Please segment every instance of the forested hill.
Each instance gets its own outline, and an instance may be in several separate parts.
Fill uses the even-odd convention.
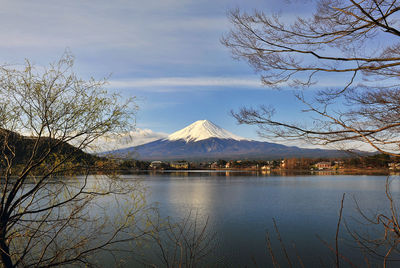
[[[93,165],[99,157],[86,153],[79,149],[67,143],[51,138],[41,137],[37,143],[37,137],[28,137],[8,130],[0,129],[0,162],[3,167],[7,165],[8,161],[12,161],[12,165],[22,165],[27,163],[32,158],[35,162],[41,158],[48,154],[45,163],[54,163],[57,161],[62,161],[67,158],[67,163]]]

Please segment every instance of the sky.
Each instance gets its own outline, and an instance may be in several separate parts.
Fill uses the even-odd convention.
[[[289,88],[279,91],[262,86],[258,76],[246,62],[234,60],[229,50],[220,43],[221,37],[228,32],[231,26],[226,13],[235,8],[251,11],[255,9],[262,10],[266,13],[281,12],[283,16],[289,20],[306,14],[311,11],[303,1],[291,1],[269,0],[150,0],[143,1],[133,0],[60,1],[56,0],[40,0],[30,1],[24,0],[4,1],[0,0],[1,7],[0,12],[0,62],[11,64],[22,64],[26,58],[38,65],[46,65],[59,59],[66,50],[70,50],[76,59],[74,71],[84,78],[93,77],[97,79],[109,77],[109,89],[118,91],[125,97],[135,97],[139,108],[136,120],[137,131],[132,133],[138,136],[137,141],[144,142],[149,138],[161,137],[183,128],[197,120],[207,119],[237,135],[252,139],[260,140],[256,132],[256,126],[239,125],[230,114],[231,110],[237,111],[241,106],[254,107],[264,104],[273,104],[277,111],[277,119],[292,121],[305,120],[300,111],[303,107],[297,102]]]

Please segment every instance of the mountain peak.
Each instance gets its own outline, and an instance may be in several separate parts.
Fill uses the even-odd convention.
[[[233,134],[230,132],[216,125],[208,120],[199,120],[184,128],[169,135],[166,139],[171,141],[176,140],[184,140],[187,142],[191,142],[203,140],[211,138],[229,139],[238,140],[238,141],[243,140],[248,140],[241,137]]]

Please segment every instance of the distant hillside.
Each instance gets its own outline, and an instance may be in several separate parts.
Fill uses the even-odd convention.
[[[15,156],[13,162],[16,165],[21,165],[27,162],[31,156],[31,155],[36,139],[31,137],[24,136],[17,133],[6,130],[0,130],[0,151],[2,155],[11,158],[14,152]],[[65,156],[69,156],[69,163],[83,163],[92,164],[99,158],[82,151],[67,143],[63,142],[54,148],[47,160],[47,162],[55,161],[57,159],[64,158]],[[34,159],[38,159],[51,147],[57,144],[59,141],[54,139],[46,138],[42,138],[38,145],[37,153],[34,157]],[[5,165],[4,158],[1,156],[1,166]],[[3,145],[7,144],[7,146]]]
[[[305,149],[294,146],[287,146],[274,143],[254,141],[237,136],[219,127],[207,120],[201,120],[192,124],[187,127],[172,134],[165,139],[162,139],[138,146],[109,152],[117,156],[145,160],[174,160],[185,159],[189,160],[236,159],[272,159],[298,157],[314,158],[327,157],[342,157],[349,156],[345,153],[337,150],[309,149]]]

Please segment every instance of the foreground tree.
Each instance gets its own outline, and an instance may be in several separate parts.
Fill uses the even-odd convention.
[[[123,103],[117,94],[109,94],[103,89],[106,81],[84,80],[77,77],[72,70],[73,57],[67,54],[47,68],[37,68],[26,61],[24,68],[14,69],[6,67],[0,67],[0,256],[0,260],[4,267],[28,266],[45,267],[76,264],[85,265],[93,264],[95,254],[100,251],[111,252],[118,250],[117,243],[135,239],[145,233],[138,221],[139,216],[147,211],[142,188],[137,183],[125,184],[116,177],[103,176],[94,178],[89,176],[87,166],[93,164],[93,157],[83,152],[98,138],[113,132],[123,131],[132,126],[132,122],[136,108],[131,99]],[[86,175],[73,178],[61,177],[66,172],[78,172]],[[107,210],[111,206],[113,210],[112,219]],[[130,200],[124,203],[125,198]]]
[[[261,135],[279,139],[301,139],[315,144],[336,145],[346,149],[365,143],[375,150],[388,155],[400,156],[400,89],[399,85],[400,69],[400,42],[399,2],[395,0],[316,0],[315,2],[303,1],[307,5],[316,3],[315,12],[308,17],[297,18],[287,23],[277,15],[267,15],[259,11],[250,14],[236,10],[229,13],[233,28],[222,40],[236,58],[247,61],[261,76],[262,84],[271,87],[295,87],[299,89],[295,95],[307,108],[303,111],[311,114],[309,123],[283,122],[274,119],[274,108],[268,105],[258,108],[246,107],[232,113],[239,123],[259,125]],[[389,211],[380,211],[372,217],[360,210],[361,215],[371,224],[379,227],[383,232],[382,236],[375,237],[365,236],[353,230],[349,231],[360,248],[383,260],[384,268],[389,261],[398,261],[400,240],[399,225],[400,220],[394,198],[390,192],[388,179],[386,186],[386,193],[389,204]],[[336,268],[340,265],[339,259],[354,267],[350,260],[345,260],[338,248],[338,232],[336,238],[336,247],[330,247],[336,256]],[[305,89],[319,86],[319,90],[310,97],[311,93],[304,94]],[[328,87],[324,86],[325,82],[333,83],[337,86]],[[339,231],[341,215],[338,224]]]
[[[194,267],[213,267],[211,256],[216,247],[216,238],[214,233],[210,233],[208,229],[208,216],[205,220],[200,217],[199,212],[193,213],[190,210],[185,217],[179,220],[167,218],[161,222],[151,222],[154,231],[148,236],[155,249],[151,251],[151,255],[140,261],[143,265],[151,267],[185,267],[189,268]],[[153,262],[156,260],[158,263]]]
[[[277,15],[269,16],[259,11],[249,14],[236,10],[229,13],[233,28],[221,41],[232,50],[233,56],[247,61],[256,71],[261,73],[262,84],[272,87],[294,87],[307,88],[313,86],[320,86],[319,82],[335,82],[337,86],[330,88],[320,85],[321,90],[311,98],[306,98],[301,90],[297,92],[296,97],[307,106],[305,112],[312,113],[313,119],[312,123],[302,123],[280,122],[273,119],[274,109],[266,104],[258,109],[247,107],[232,113],[240,123],[260,125],[262,135],[276,138],[293,139],[303,139],[316,144],[336,144],[345,148],[361,142],[382,153],[399,156],[400,138],[398,134],[400,125],[400,93],[398,82],[400,71],[400,46],[399,3],[395,0],[316,0],[316,12],[309,17],[296,19],[287,24]]]

